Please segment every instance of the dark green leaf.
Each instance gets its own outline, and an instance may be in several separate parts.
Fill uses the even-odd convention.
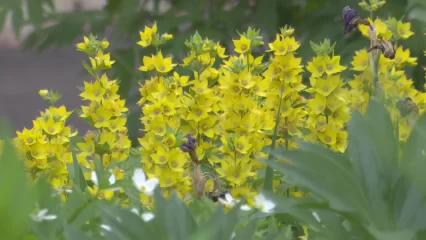
[[[42,23],[44,19],[43,14],[43,1],[41,0],[31,0],[27,2],[28,6],[27,6],[29,17],[31,22],[35,27],[36,31],[37,31],[42,27]]]
[[[22,7],[19,5],[18,5],[12,9],[12,26],[18,39],[20,36],[21,27],[22,27],[24,23],[24,17]]]
[[[81,169],[77,159],[75,147],[73,138],[71,138],[69,139],[70,143],[70,147],[72,152],[73,162],[73,174],[74,180],[73,178],[74,184],[76,184],[82,192],[85,192],[87,185],[84,175]]]
[[[22,159],[16,154],[15,147],[10,139],[9,139],[11,127],[4,119],[0,119],[0,139],[5,141],[1,151],[0,149],[0,184],[1,188],[0,195],[0,214],[1,218],[0,231],[0,239],[17,239],[22,236],[28,230],[29,216],[30,212],[34,207],[34,195],[27,182],[26,181],[26,174]]]
[[[68,240],[74,240],[76,239],[81,240],[96,240],[97,238],[90,236],[86,233],[83,232],[72,226],[65,226],[64,233],[65,239]]]

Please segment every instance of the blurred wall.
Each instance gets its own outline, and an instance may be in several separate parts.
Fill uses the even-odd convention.
[[[73,9],[77,3],[84,9],[95,9],[103,7],[107,0],[54,0],[55,5],[57,10],[63,12],[69,11]],[[19,41],[15,37],[11,24],[11,16],[10,13],[6,22],[4,29],[0,33],[0,48],[19,48]],[[22,31],[22,35],[25,36],[28,34],[31,29],[26,26]]]

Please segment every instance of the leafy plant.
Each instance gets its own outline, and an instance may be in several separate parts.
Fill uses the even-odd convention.
[[[275,156],[279,159],[268,164],[281,172],[290,180],[310,192],[308,196],[298,199],[286,199],[278,196],[273,197],[280,208],[281,213],[293,216],[310,226],[313,239],[425,239],[426,219],[425,178],[420,169],[425,169],[424,143],[426,139],[426,115],[422,115],[414,127],[410,136],[405,145],[401,147],[403,152],[399,152],[398,129],[394,129],[389,113],[380,102],[371,100],[365,115],[355,112],[349,125],[349,143],[346,155],[336,153],[322,146],[304,142],[300,144],[300,149],[287,151],[283,149],[276,149]]]

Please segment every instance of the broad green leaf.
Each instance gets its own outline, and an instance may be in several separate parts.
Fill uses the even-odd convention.
[[[322,146],[316,145],[309,143],[300,143],[301,150],[292,150],[286,151],[278,148],[274,153],[277,158],[281,158],[282,162],[279,161],[267,162],[268,165],[283,173],[289,179],[294,183],[306,188],[313,193],[329,202],[331,208],[343,211],[358,211],[366,206],[367,202],[360,186],[352,174],[350,165],[348,164],[348,160],[339,154],[326,149]]]
[[[7,9],[0,9],[0,31],[1,33],[3,29],[6,21],[6,18],[8,11]]]
[[[83,240],[96,240],[97,238],[88,235],[87,233],[83,232],[72,226],[65,226],[64,233],[65,239],[68,240],[76,240],[74,239]]]
[[[35,26],[36,31],[37,31],[42,27],[42,23],[44,19],[43,14],[43,0],[29,0],[31,1],[27,1],[28,6],[27,7],[28,12],[31,23]]]
[[[256,231],[256,227],[258,220],[259,219],[252,219],[252,220],[236,233],[236,240],[250,240],[254,238],[254,234]]]
[[[371,100],[368,106],[365,118],[368,123],[368,132],[379,158],[382,169],[383,167],[384,174],[389,174],[391,178],[398,165],[398,151],[399,143],[398,143],[394,132],[394,128],[389,112],[385,109],[384,105],[375,100]]]
[[[176,194],[173,194],[171,198],[167,200],[161,196],[160,191],[155,191],[155,206],[154,213],[156,217],[155,221],[158,226],[163,228],[163,237],[167,237],[169,239],[187,239],[190,237],[191,233],[195,231],[197,225],[191,213],[186,205],[182,199],[178,198]]]
[[[141,218],[141,217],[133,213],[126,209],[121,209],[115,206],[105,203],[99,205],[99,209],[102,219],[103,224],[110,226],[112,230],[111,232],[106,232],[107,239],[122,239],[124,240],[129,239],[133,240],[140,239],[142,235],[145,239],[158,239],[160,232],[156,232],[162,230],[153,228],[152,221],[155,221],[155,217],[151,222],[145,223]]]
[[[82,192],[85,192],[87,185],[86,180],[81,169],[77,159],[75,147],[74,140],[73,138],[70,138],[69,141],[71,152],[72,152],[73,162],[72,167],[73,165],[74,180],[73,178],[74,184],[76,184]]]
[[[12,26],[18,39],[20,36],[21,27],[22,27],[24,23],[24,17],[22,8],[19,4],[12,9]]]
[[[0,139],[5,140],[0,157],[0,184],[1,188],[0,195],[0,214],[1,218],[0,231],[0,239],[16,239],[22,236],[27,231],[30,218],[29,217],[30,212],[34,207],[34,199],[32,191],[26,181],[26,176],[22,159],[19,158],[15,150],[15,146],[12,144],[11,140],[7,139],[3,128],[9,127],[11,126],[0,119]]]

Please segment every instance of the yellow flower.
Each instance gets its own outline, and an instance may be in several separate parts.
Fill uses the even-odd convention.
[[[410,22],[404,23],[403,24],[400,20],[397,24],[397,31],[400,37],[404,39],[407,39],[413,35],[414,33],[410,30],[411,24]]]
[[[241,136],[236,139],[235,138],[234,146],[237,152],[238,151],[240,153],[245,154],[249,153],[250,149],[251,151],[252,144],[249,143],[249,139],[245,136]]]
[[[381,36],[383,39],[388,40],[392,37],[392,33],[385,22],[378,18],[376,18],[373,23],[375,25],[376,29],[377,36]],[[358,26],[361,32],[364,36],[369,37],[368,30],[369,32],[369,26],[363,25],[365,24],[361,24]],[[372,20],[371,17],[370,19],[369,17],[368,20],[371,24]]]
[[[80,43],[76,44],[76,46],[79,51],[83,51],[83,53],[86,49],[87,50],[89,44],[89,40],[85,35],[83,38],[84,42],[82,43]]]
[[[43,89],[39,90],[39,95],[42,97],[44,97],[48,95],[49,91],[46,89]]]
[[[324,58],[324,65],[325,71],[328,75],[332,75],[333,74],[338,73],[346,69],[346,67],[340,65],[340,56],[335,56],[331,57],[327,55]]]
[[[112,63],[113,65],[115,62],[114,60],[110,60],[110,54],[108,53],[104,54],[101,50],[99,50],[96,57],[92,58],[91,56],[89,59],[91,63],[92,67],[92,69],[96,70],[99,69],[108,69],[112,67]]]
[[[347,146],[347,142],[348,134],[346,131],[339,131],[336,136],[336,142],[333,148],[339,152],[344,153],[346,149]]]
[[[108,122],[111,118],[112,117],[112,113],[108,111],[104,108],[102,107],[98,107],[96,111],[90,115],[95,127],[97,128],[106,127],[108,126]]]
[[[327,96],[331,94],[341,82],[340,80],[340,76],[338,75],[329,75],[326,79],[320,78],[322,79],[317,79],[314,87],[315,87],[316,92],[317,92],[323,95],[323,96]]]
[[[161,35],[161,38],[165,40],[169,40],[173,38],[173,35],[172,34],[164,33]]]
[[[276,38],[274,42],[270,43],[269,44],[270,51],[274,51],[275,56],[276,55],[280,55],[282,56],[286,54],[288,50],[288,47],[287,42],[285,42],[283,38],[282,38],[280,34],[276,34]]]
[[[337,131],[332,129],[328,127],[327,127],[325,131],[318,134],[319,139],[324,143],[331,146],[332,145],[336,144],[337,132]]]
[[[84,82],[84,90],[80,95],[83,99],[92,101],[99,102],[102,100],[104,95],[106,91],[102,86],[100,82],[101,81],[96,81],[93,83]]]
[[[312,111],[312,113],[316,114],[320,114],[324,112],[326,105],[326,97],[320,94],[315,94],[315,98],[313,99],[308,100],[308,105]]]
[[[324,73],[325,72],[324,65],[324,57],[320,56],[317,56],[313,58],[313,60],[308,63],[307,69],[312,75],[310,76],[315,77],[321,77]]]
[[[204,119],[208,117],[208,114],[211,110],[212,109],[203,105],[195,104],[190,107],[190,110],[186,118],[186,120],[192,120],[196,122],[200,122],[203,118]]]
[[[55,122],[53,118],[51,116],[47,121],[42,119],[40,123],[42,128],[47,134],[52,135],[56,135],[60,133],[63,130],[64,126],[64,122]]]
[[[361,49],[363,50],[357,51],[354,53],[356,54],[354,57],[352,62],[351,63],[353,66],[353,70],[358,71],[363,71],[367,69],[369,65],[369,55],[366,49]]]
[[[293,37],[285,37],[284,42],[286,43],[287,47],[287,51],[289,52],[293,52],[297,50],[300,47],[300,43],[296,41],[297,40]]]
[[[172,70],[175,65],[176,67],[176,64],[172,64],[172,59],[171,57],[165,58],[164,59],[160,50],[155,58],[154,63],[154,65],[156,70],[161,73],[166,73]]]
[[[139,70],[144,71],[150,71],[154,69],[155,67],[155,62],[156,58],[153,54],[152,57],[144,56],[142,62],[143,60],[143,66],[140,67]]]
[[[77,143],[77,147],[83,152],[80,153],[86,156],[89,156],[95,153],[95,145],[92,139],[88,138],[90,139],[86,139],[86,141],[84,142]]]
[[[187,159],[185,155],[177,148],[173,148],[169,153],[169,155],[172,157],[168,158],[168,164],[171,169],[176,172],[183,172],[184,170],[184,166],[187,162]]]
[[[235,46],[235,52],[242,54],[249,52],[251,49],[251,41],[243,35],[242,34],[239,40],[233,40],[233,42]]]
[[[154,24],[151,28],[147,26],[146,25],[143,32],[140,32],[140,36],[141,40],[137,42],[137,44],[143,47],[147,47],[151,45],[154,36],[157,32],[157,25],[155,22]]]
[[[126,123],[127,119],[125,118],[114,118],[116,119],[112,119],[107,122],[106,127],[112,132],[117,132],[122,131],[126,129]]]
[[[406,63],[412,65],[416,65],[417,63],[417,58],[413,57],[412,59],[410,56],[410,49],[407,48],[405,51],[402,46],[399,46],[396,51],[395,56],[394,62],[400,66]]]

